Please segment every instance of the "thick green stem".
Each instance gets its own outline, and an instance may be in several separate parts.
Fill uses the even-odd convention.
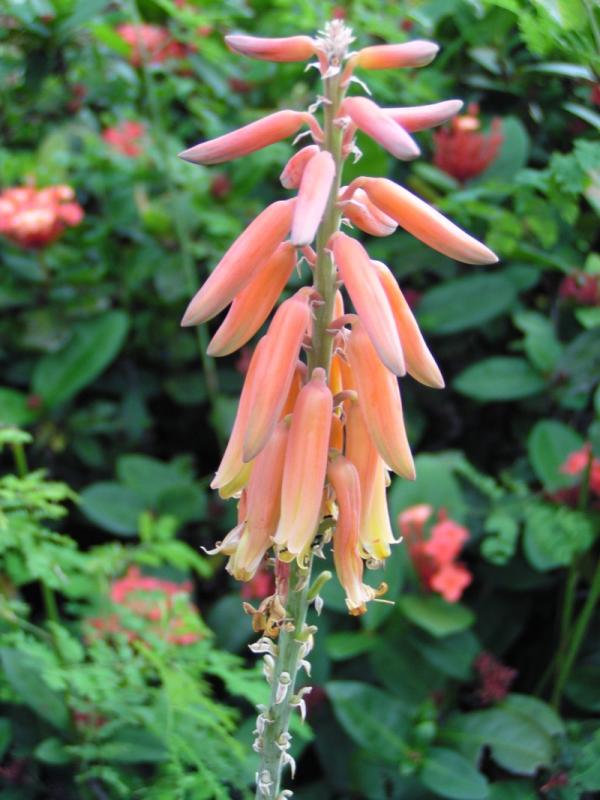
[[[280,634],[278,650],[273,668],[271,697],[269,705],[262,715],[263,723],[258,725],[261,762],[257,777],[256,800],[276,800],[280,795],[283,769],[289,740],[289,723],[303,645],[311,634],[304,624],[309,604],[309,584],[312,555],[307,566],[301,567],[294,561],[291,566],[286,608],[289,630],[283,629]],[[320,296],[321,303],[315,307],[311,348],[308,355],[309,375],[316,367],[323,367],[328,373],[331,359],[333,338],[328,331],[333,314],[336,286],[336,271],[327,245],[330,238],[339,228],[341,214],[337,204],[343,164],[342,149],[343,130],[335,124],[343,94],[338,75],[325,80],[324,135],[323,149],[332,153],[336,166],[336,175],[322,222],[317,233],[316,262],[314,269],[314,287]],[[282,698],[282,676],[287,689]]]

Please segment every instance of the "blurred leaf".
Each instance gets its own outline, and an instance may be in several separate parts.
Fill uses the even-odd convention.
[[[502,118],[501,129],[503,140],[497,157],[491,164],[473,183],[474,185],[492,179],[500,179],[504,181],[511,181],[528,162],[530,145],[528,133],[521,120],[516,117],[507,116]]]
[[[360,746],[377,752],[382,761],[397,761],[406,749],[404,738],[408,731],[408,719],[405,706],[396,698],[366,684],[355,681],[334,681],[326,684],[326,692],[333,706],[335,716],[350,738]]]
[[[344,660],[352,658],[370,651],[377,645],[377,638],[371,634],[364,632],[339,632],[329,634],[325,644],[328,653],[332,660]]]
[[[6,387],[0,387],[0,424],[4,425],[25,426],[33,422],[37,416],[37,411],[29,406],[27,395],[13,389]]]
[[[517,781],[501,781],[490,785],[490,789],[489,800],[537,800],[538,795],[533,787],[528,783]]]
[[[467,368],[454,379],[453,386],[460,393],[477,400],[485,402],[516,400],[538,394],[546,387],[545,380],[523,359],[514,357],[496,356],[481,361]]]
[[[571,63],[549,62],[529,65],[523,71],[548,73],[568,78],[581,80],[594,81],[594,76],[589,68],[581,65]]]
[[[107,482],[100,482],[87,487],[81,494],[81,508],[86,516],[101,527],[113,533],[125,536],[135,535],[138,530],[138,519],[147,506],[143,498],[136,492],[117,483]]]
[[[523,542],[524,552],[529,563],[540,572],[571,565],[574,557],[583,553],[592,545],[595,537],[595,529],[591,519],[586,513],[565,507],[558,507],[545,503],[533,503],[526,508],[526,521]]]
[[[397,525],[396,519],[398,514],[411,506],[422,503],[428,503],[436,510],[445,508],[452,519],[460,522],[464,521],[466,509],[459,481],[454,477],[451,458],[445,459],[443,454],[422,454],[415,457],[416,480],[411,482],[394,478],[388,497],[390,512],[393,524]]]
[[[450,798],[454,800],[486,800],[488,796],[488,784],[486,778],[473,767],[471,763],[458,753],[452,750],[436,747],[429,750],[424,762],[420,777],[425,786],[443,798]]]
[[[66,750],[62,741],[56,737],[49,737],[41,742],[36,748],[34,752],[35,756],[38,760],[51,765],[63,765],[68,763],[73,760],[73,756]]]
[[[588,107],[576,103],[568,102],[563,104],[563,108],[586,122],[595,128],[600,132],[600,115]]]
[[[188,474],[179,466],[165,463],[157,459],[140,454],[127,454],[119,457],[116,468],[117,477],[126,486],[144,499],[148,507],[155,507],[159,495],[163,492],[189,480]]]
[[[473,612],[466,607],[458,603],[450,604],[437,595],[405,595],[399,599],[398,605],[403,614],[412,622],[422,628],[435,637],[443,637],[463,630],[473,624],[475,618]]]
[[[536,724],[550,737],[562,735],[565,733],[565,726],[562,720],[551,706],[536,697],[517,693],[510,693],[501,703],[498,707],[523,717],[527,720],[534,720]]]
[[[476,327],[508,310],[514,302],[516,291],[513,283],[505,278],[500,272],[492,275],[473,275],[449,281],[426,292],[419,302],[418,317],[421,326],[424,330],[440,334],[454,333]]]
[[[419,651],[428,663],[432,665],[443,674],[459,680],[466,681],[472,676],[472,666],[476,657],[481,650],[481,645],[470,629],[439,638],[419,635]]]
[[[0,759],[2,759],[7,751],[11,743],[13,734],[12,733],[12,728],[10,719],[0,718]]]
[[[150,763],[163,761],[167,759],[168,753],[165,746],[151,731],[132,727],[124,728],[112,734],[110,741],[95,746],[96,757],[104,760],[122,763],[141,763],[146,762]]]
[[[62,697],[48,686],[41,676],[41,665],[30,656],[16,649],[2,648],[0,652],[5,677],[10,686],[22,702],[36,714],[60,730],[67,730],[69,723],[69,713],[66,705]]]
[[[547,419],[538,421],[534,426],[529,435],[527,441],[529,460],[539,480],[548,491],[553,491],[573,484],[573,476],[561,473],[560,469],[570,454],[581,449],[583,445],[583,438],[568,426],[556,420]]]
[[[598,327],[600,326],[600,307],[596,307],[592,308],[579,308],[575,310],[575,315],[578,321],[584,328],[588,329]]]
[[[555,367],[564,349],[556,336],[554,326],[549,319],[535,312],[527,311],[520,311],[513,315],[514,324],[525,334],[524,341],[524,349],[529,359],[535,367],[544,373],[550,373]]]
[[[565,692],[569,700],[579,708],[588,713],[596,713],[600,712],[600,665],[590,664],[579,667],[574,670],[565,687]]]
[[[66,346],[59,351],[42,357],[35,366],[32,382],[33,393],[40,395],[48,406],[52,408],[70,399],[101,374],[116,356],[122,347],[129,324],[128,316],[122,311],[110,311],[105,314],[92,320],[87,320],[76,324],[72,337]]]

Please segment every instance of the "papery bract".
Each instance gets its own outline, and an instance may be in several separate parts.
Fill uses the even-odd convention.
[[[286,237],[290,230],[295,199],[273,203],[257,216],[230,247],[212,273],[189,303],[181,323],[184,326],[196,325],[211,318],[223,310],[239,292],[247,286],[264,263],[271,256]]]
[[[327,385],[325,371],[321,368],[316,368],[311,379],[301,391],[297,399],[292,418],[284,467],[281,514],[275,541],[280,549],[280,558],[299,557],[311,543],[316,533],[320,518],[327,465],[327,457],[330,437],[333,402],[331,392]]]
[[[286,284],[296,264],[296,251],[291,243],[285,242],[280,245],[272,256],[258,270],[250,282],[234,299],[229,311],[207,347],[207,354],[213,356],[225,356],[237,350],[247,343],[264,323]]]

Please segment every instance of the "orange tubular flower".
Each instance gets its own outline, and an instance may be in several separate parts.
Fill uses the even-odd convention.
[[[265,38],[242,35],[227,35],[225,40],[229,48],[234,52],[257,59],[278,62],[294,62],[307,60],[316,53],[315,41],[307,36],[296,36],[277,38]]]
[[[347,351],[357,388],[359,404],[370,436],[384,461],[394,472],[410,480],[415,479],[415,468],[406,434],[400,395],[397,379],[381,362],[365,330],[360,322],[354,322],[347,346]]]
[[[386,295],[394,317],[409,374],[414,378],[425,385],[440,389],[444,387],[444,381],[440,371],[423,338],[416,320],[393,275],[386,265],[378,261],[371,261]]]
[[[321,151],[309,160],[304,169],[297,198],[292,225],[291,240],[294,245],[299,246],[310,244],[314,239],[325,210],[335,175],[335,163],[331,154],[326,151]]]
[[[463,102],[459,100],[450,100],[433,104],[413,107],[384,108],[385,113],[406,130],[412,132],[423,130],[440,125],[446,122],[459,112],[463,106]]]
[[[274,113],[241,128],[214,139],[199,144],[180,153],[178,157],[193,163],[210,165],[225,162],[249,154],[295,134],[303,124],[312,119],[311,114],[289,110],[283,110]]]
[[[252,279],[267,259],[271,257],[290,231],[295,199],[273,203],[260,213],[231,246],[207,280],[193,298],[187,308],[181,323],[183,327],[195,325],[210,319],[226,307],[232,300]]]
[[[290,242],[283,242],[259,270],[251,281],[235,298],[226,317],[213,337],[207,349],[208,356],[226,356],[237,350],[249,341],[266,320],[287,282],[296,264],[296,250]]]
[[[366,604],[376,596],[377,592],[371,587],[364,584],[362,580],[364,568],[363,562],[359,554],[359,533],[361,514],[361,490],[359,478],[356,468],[346,457],[339,455],[332,460],[327,471],[328,478],[335,492],[338,513],[333,542],[333,552],[336,574],[346,593],[346,604],[351,615],[360,615],[366,612]]]
[[[404,375],[406,370],[402,348],[388,300],[367,253],[360,242],[338,231],[330,240],[329,245],[332,249],[334,258],[342,279],[359,316],[380,358],[389,370],[398,375]]]
[[[327,465],[327,458],[330,436],[333,401],[331,392],[326,383],[326,372],[321,368],[316,368],[311,379],[300,392],[292,417],[284,468],[280,519],[275,541],[280,549],[280,557],[299,559],[311,543],[316,533],[320,518]]]
[[[349,97],[342,103],[342,114],[347,114],[358,129],[363,131],[397,158],[403,160],[410,160],[416,158],[420,153],[418,146],[405,130],[390,117],[386,112],[369,99],[364,97]]]
[[[346,456],[356,468],[359,477],[361,494],[360,543],[366,557],[384,559],[390,556],[390,545],[395,542],[386,501],[387,472],[384,463],[370,438],[362,412],[357,404],[353,404],[348,411],[346,425]]]
[[[426,244],[451,258],[470,264],[489,264],[498,262],[498,258],[492,251],[465,232],[425,202],[409,191],[387,179],[381,178],[360,178],[354,183],[365,190],[372,201],[384,212],[397,221],[399,225]]]
[[[389,45],[376,45],[361,49],[356,53],[355,60],[356,66],[371,70],[402,68],[412,68],[426,66],[434,59],[439,50],[439,46],[435,43],[423,40],[417,40],[406,43]]]
[[[379,210],[370,200],[367,194],[361,189],[356,189],[351,199],[343,203],[343,214],[350,222],[361,230],[371,235],[379,237],[384,237],[390,235],[396,231],[397,227],[397,222]]]
[[[278,421],[292,383],[301,346],[310,321],[309,290],[304,289],[284,302],[278,309],[264,338],[264,354],[261,358],[256,377],[257,392],[248,419],[243,448],[243,460],[247,462],[255,458],[266,444]]]
[[[319,147],[316,145],[308,145],[297,152],[290,158],[280,176],[280,181],[283,187],[287,189],[294,189],[299,188],[304,170],[311,159],[319,153]]]

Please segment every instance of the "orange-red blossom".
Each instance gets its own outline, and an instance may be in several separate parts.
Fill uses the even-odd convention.
[[[360,241],[332,227],[337,214],[373,236],[387,236],[400,226],[434,249],[464,263],[489,264],[498,260],[490,250],[411,192],[385,178],[360,177],[339,190],[344,160],[355,150],[354,134],[359,128],[401,159],[414,158],[420,151],[409,133],[440,125],[461,109],[462,102],[454,100],[419,107],[383,109],[364,96],[343,97],[355,70],[422,67],[434,58],[438,46],[424,41],[369,47],[350,54],[351,31],[336,20],[318,37],[294,36],[273,40],[234,34],[226,39],[232,51],[261,60],[297,61],[315,57],[315,66],[339,87],[334,125],[343,131],[341,156],[326,146],[324,134],[312,111],[280,110],[242,128],[186,150],[181,157],[196,163],[214,164],[244,156],[297,133],[305,125],[312,140],[287,161],[280,183],[298,196],[272,204],[238,237],[188,306],[183,325],[205,322],[232,304],[209,346],[210,355],[228,355],[245,344],[265,323],[295,266],[306,260],[311,272],[326,266],[330,289],[323,290],[323,272],[312,288],[301,288],[280,305],[252,354],[230,440],[212,485],[224,497],[239,497],[238,524],[216,548],[229,556],[228,570],[239,580],[251,580],[270,553],[281,563],[296,560],[303,567],[312,550],[332,540],[334,564],[351,614],[360,614],[379,592],[363,582],[364,568],[387,558],[394,540],[385,497],[389,469],[410,481],[416,475],[404,420],[398,376],[406,375],[430,387],[443,388],[443,379],[390,268],[370,258]],[[456,529],[450,553],[443,550],[443,531],[437,534],[435,558],[444,560],[445,573],[432,575],[429,587],[454,600],[466,576],[455,574]],[[343,298],[337,287],[345,288],[356,313],[345,313]],[[321,355],[323,337],[331,337],[332,361]],[[322,309],[333,306],[333,317],[323,330]],[[264,602],[264,609],[276,607],[279,621],[282,614],[278,598]]]

